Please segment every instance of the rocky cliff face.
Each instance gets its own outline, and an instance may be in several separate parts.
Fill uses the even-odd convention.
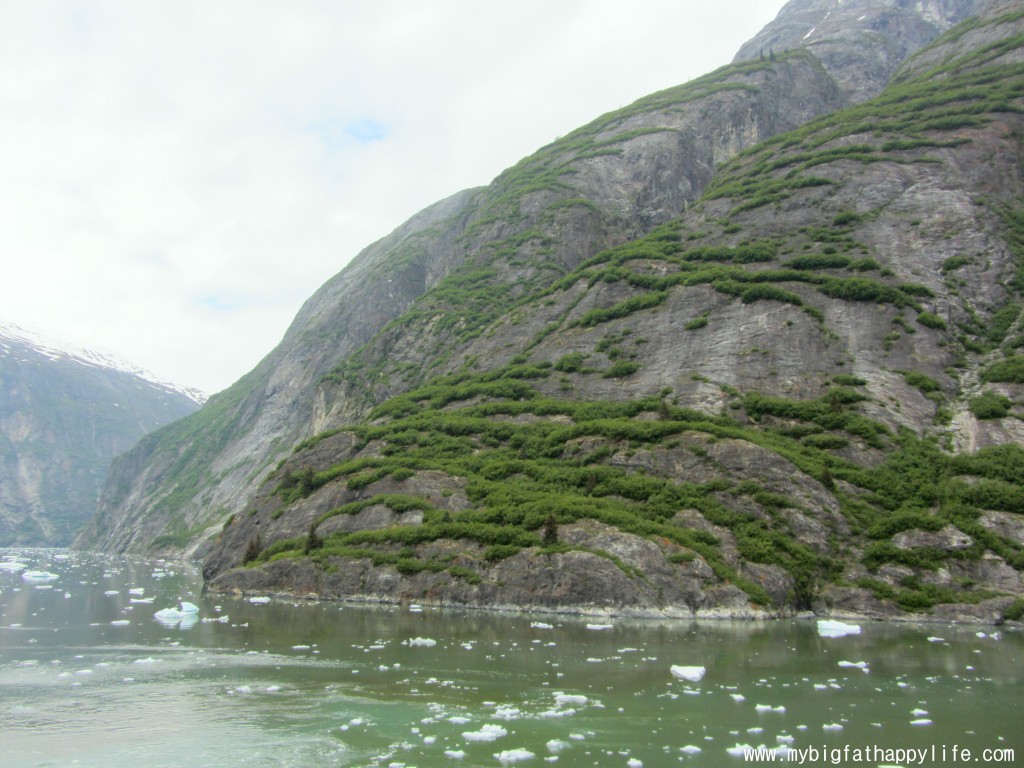
[[[881,615],[926,610],[996,620],[1014,608],[1021,586],[1019,405],[1021,250],[1021,14],[1010,4],[991,4],[894,73],[897,63],[973,9],[973,3],[794,3],[727,68],[604,117],[525,159],[490,185],[441,203],[373,247],[309,301],[285,341],[259,369],[175,434],[167,431],[121,464],[89,542],[120,549],[144,546],[169,518],[197,532],[217,513],[232,513],[208,553],[206,571],[216,589],[302,591],[327,596],[675,614],[737,615],[830,606]],[[187,445],[201,453],[209,475],[189,470]]]
[[[149,380],[104,355],[59,347],[17,327],[3,324],[0,328],[0,546],[66,546],[95,512],[98,496],[113,457],[129,449],[144,433],[198,410],[197,395]]]

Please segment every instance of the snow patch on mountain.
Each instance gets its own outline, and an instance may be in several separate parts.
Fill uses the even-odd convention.
[[[87,366],[112,370],[134,376],[162,389],[183,395],[201,406],[207,399],[207,395],[199,389],[169,382],[109,351],[96,348],[87,348],[72,342],[26,329],[9,321],[0,320],[0,355],[4,357],[21,354],[26,347],[33,352],[54,361],[65,359]]]

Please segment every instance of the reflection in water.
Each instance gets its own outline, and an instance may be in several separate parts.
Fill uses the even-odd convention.
[[[497,766],[514,760],[570,766],[737,765],[736,745],[841,747],[852,743],[905,749],[949,742],[972,748],[1024,748],[1020,743],[1024,642],[1019,632],[986,628],[862,623],[862,633],[823,637],[813,622],[756,623],[604,620],[485,612],[247,600],[203,595],[197,573],[188,566],[45,550],[0,552],[0,735],[6,764],[22,766],[378,766]],[[55,574],[47,583],[24,580],[26,570]]]

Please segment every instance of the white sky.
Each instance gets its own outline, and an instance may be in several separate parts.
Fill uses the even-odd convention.
[[[651,92],[687,81],[729,62],[741,45],[777,14],[782,0],[162,0],[0,0],[0,319],[110,350],[174,382],[216,393],[248,371],[277,344],[301,303],[363,248],[427,205],[465,188],[486,184],[504,169],[560,135]]]

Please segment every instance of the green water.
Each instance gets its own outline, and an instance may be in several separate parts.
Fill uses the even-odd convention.
[[[745,760],[726,751],[739,744],[819,749],[817,764],[880,765],[884,760],[834,762],[844,748],[945,749],[951,766],[951,748],[1009,750],[1024,762],[1024,635],[994,628],[862,623],[861,635],[821,638],[813,621],[762,623],[640,621],[275,601],[265,603],[201,594],[199,575],[188,566],[46,550],[0,551],[0,562],[17,560],[25,569],[0,571],[0,765],[9,766],[502,766],[501,760],[520,766],[740,766]],[[153,615],[183,599],[199,606],[198,621],[163,625]],[[672,676],[672,665],[705,666],[704,678],[694,683]],[[26,581],[26,570],[50,571],[57,579],[43,583]]]

